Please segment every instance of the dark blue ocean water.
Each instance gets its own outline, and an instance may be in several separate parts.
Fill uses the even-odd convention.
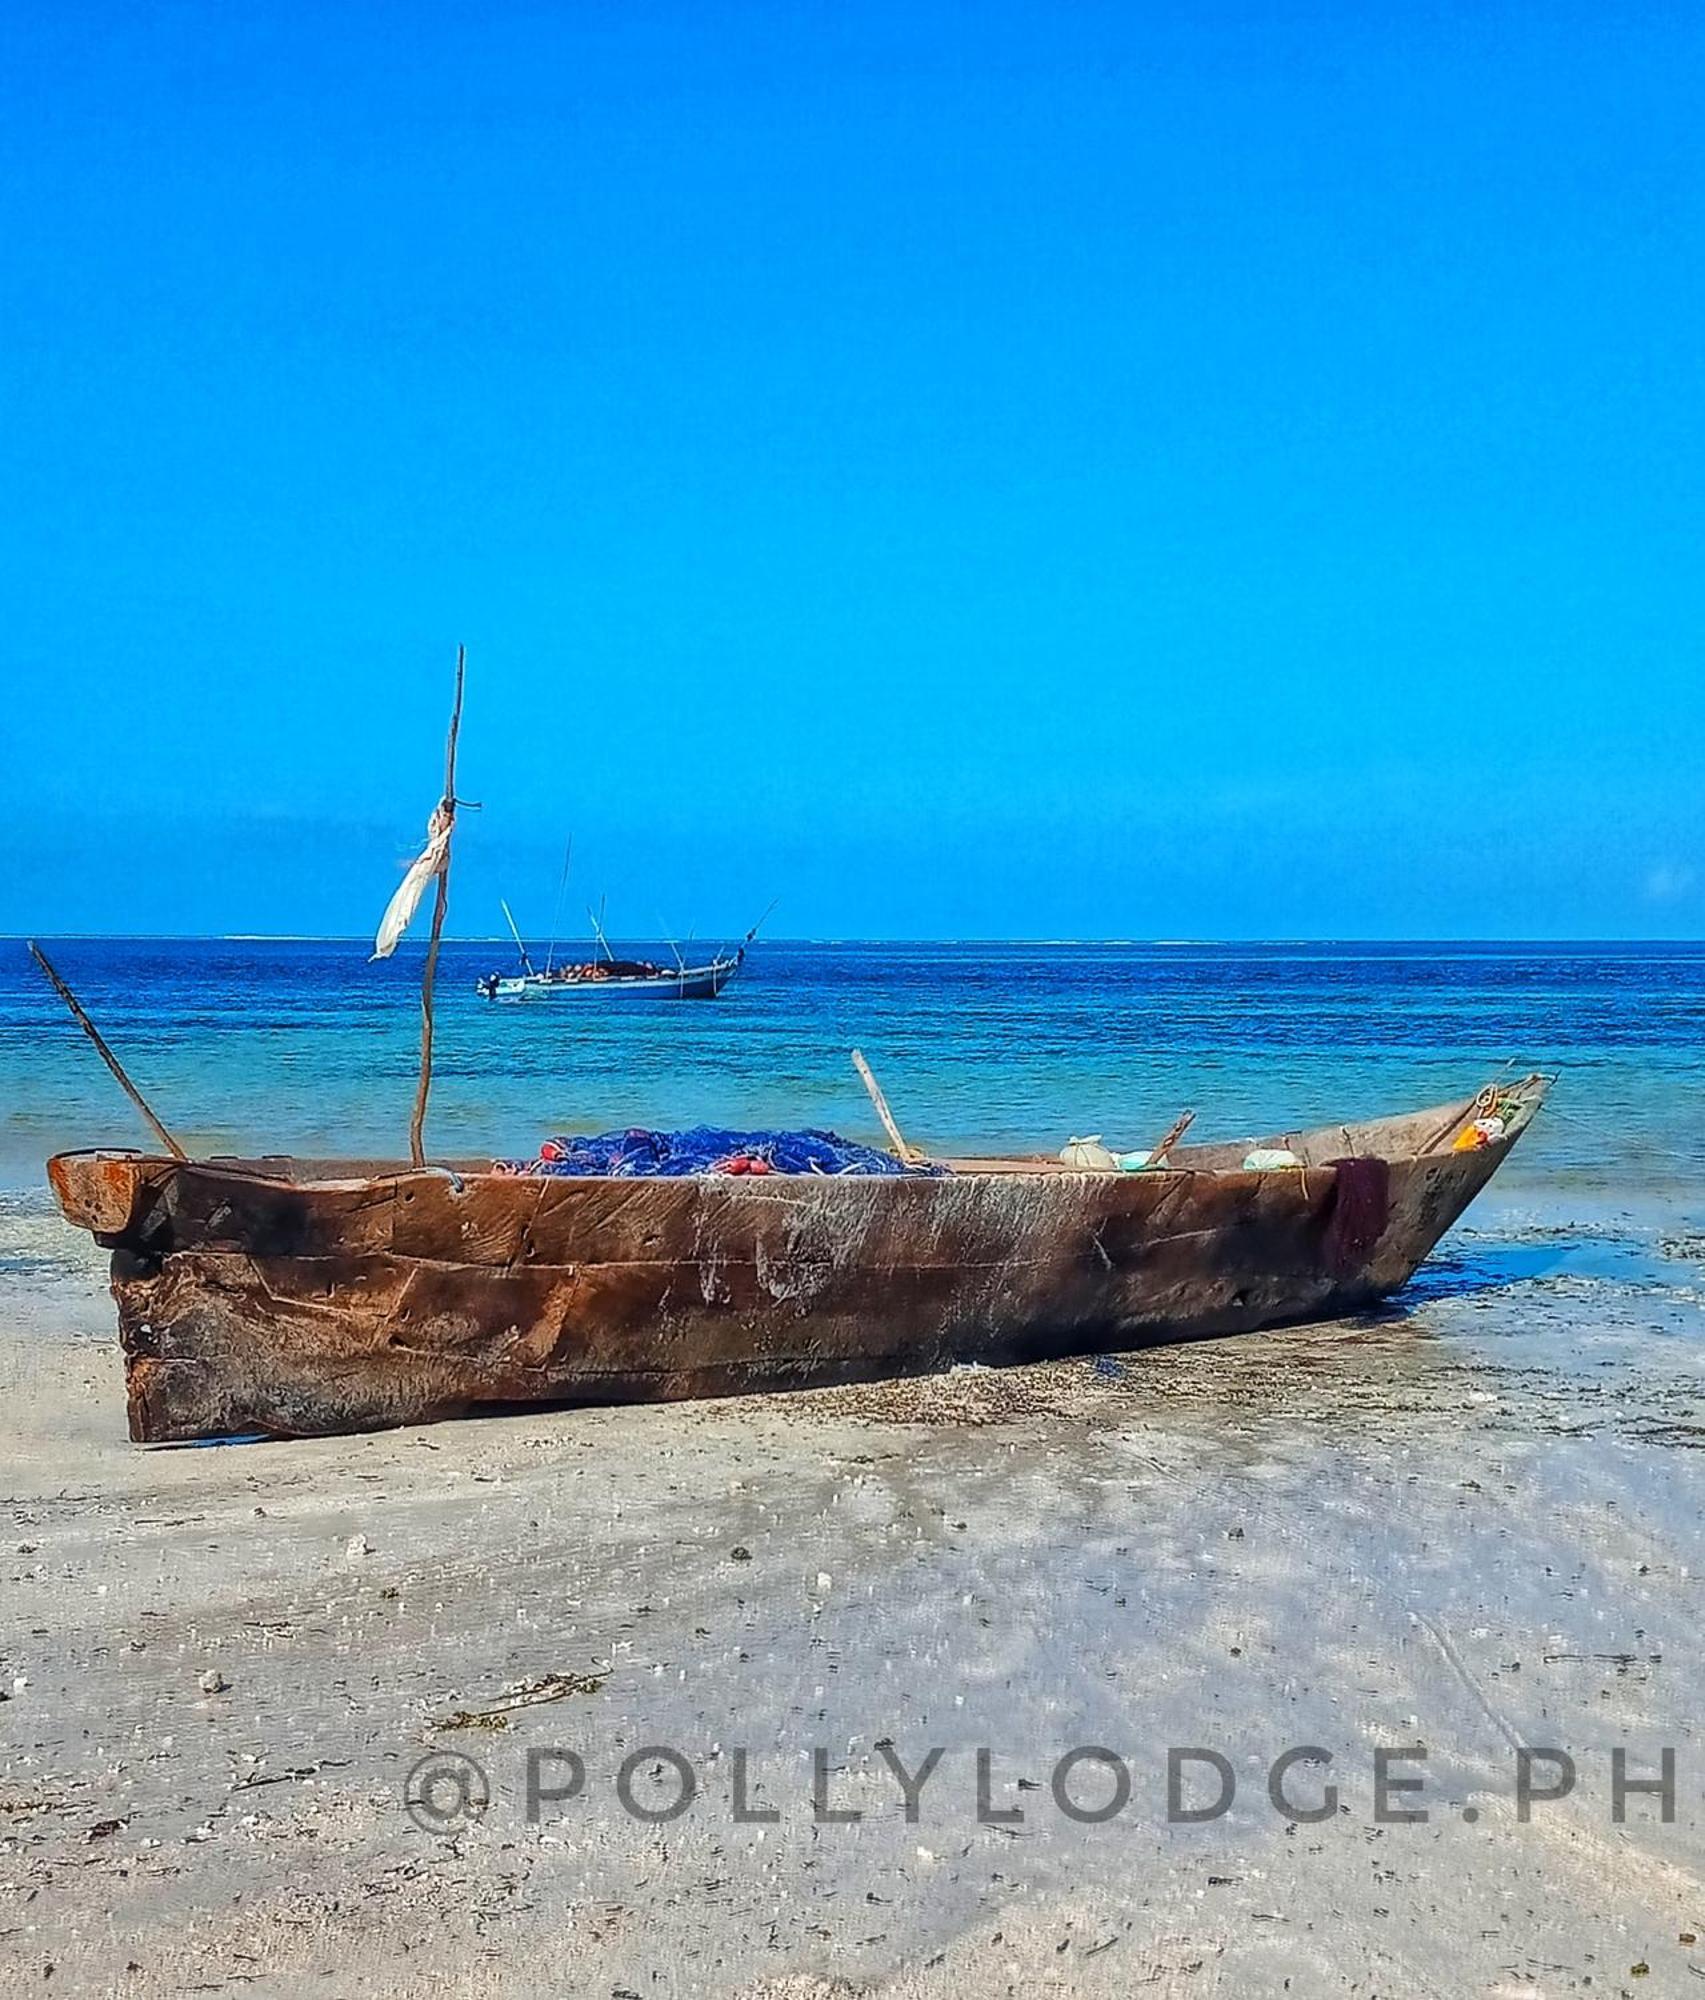
[[[1183,1105],[1198,1109],[1200,1136],[1241,1136],[1428,1103],[1468,1092],[1510,1060],[1563,1072],[1555,1098],[1500,1184],[1687,1198],[1705,1188],[1705,946],[1241,946],[761,944],[717,1003],[486,1003],[472,991],[475,975],[513,958],[497,944],[449,944],[443,953],[429,1147],[443,1154],[530,1153],[546,1134],[643,1123],[826,1124],[863,1139],[881,1136],[847,1055],[863,1047],[909,1135],[928,1147],[1053,1150],[1071,1136],[1095,1131],[1130,1147],[1152,1143]],[[403,1153],[418,1054],[418,944],[372,966],[360,941],[67,940],[49,949],[155,1107],[193,1150]],[[48,1152],[72,1145],[144,1143],[139,1121],[18,942],[0,940],[0,1187],[37,1184]]]

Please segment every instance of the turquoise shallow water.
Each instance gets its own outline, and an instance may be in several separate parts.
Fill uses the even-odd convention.
[[[1590,1208],[1608,1198],[1688,1207],[1705,1185],[1705,946],[1036,946],[761,943],[722,1000],[705,1004],[485,1003],[472,981],[513,954],[484,942],[445,947],[429,1145],[441,1154],[530,1153],[547,1133],[637,1124],[827,1124],[858,1138],[880,1137],[847,1053],[864,1048],[909,1135],[932,1148],[1051,1149],[1087,1131],[1136,1147],[1153,1141],[1185,1104],[1197,1108],[1201,1136],[1238,1136],[1441,1100],[1473,1088],[1510,1060],[1563,1073],[1552,1103],[1498,1183]],[[155,1106],[191,1148],[399,1154],[404,1148],[417,1057],[419,946],[370,966],[358,941],[66,940],[51,946],[57,962]],[[0,942],[0,1187],[39,1186],[43,1159],[59,1146],[144,1142],[138,1120],[17,941]]]

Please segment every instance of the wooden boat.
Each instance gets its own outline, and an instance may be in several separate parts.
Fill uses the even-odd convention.
[[[48,1165],[63,1213],[110,1248],[134,1439],[151,1442],[249,1434],[296,1436],[410,1424],[516,1406],[714,1396],[1128,1348],[1157,1339],[1235,1333],[1359,1310],[1399,1289],[1492,1175],[1541,1104],[1549,1079],[1534,1076],[1449,1106],[1274,1138],[1302,1164],[1256,1173],[1242,1168],[1250,1143],[1179,1146],[1162,1170],[1089,1172],[1038,1159],[955,1160],[938,1176],[706,1176],[676,1180],[513,1177],[484,1168],[252,1159],[181,1160],[114,1150],[64,1153]],[[1492,1108],[1498,1135],[1468,1151],[1459,1146]]]
[[[477,982],[477,990],[487,999],[571,998],[716,999],[744,962],[745,946],[696,966],[663,967],[646,961],[607,959],[509,975],[492,973]]]

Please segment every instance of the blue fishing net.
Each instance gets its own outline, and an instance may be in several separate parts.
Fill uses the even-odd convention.
[[[890,1154],[822,1130],[739,1130],[700,1126],[677,1133],[639,1128],[587,1137],[559,1137],[546,1142],[537,1160],[496,1162],[499,1171],[562,1177],[682,1177],[729,1169],[731,1161],[761,1161],[775,1173],[894,1176],[941,1173],[935,1166],[911,1167]]]

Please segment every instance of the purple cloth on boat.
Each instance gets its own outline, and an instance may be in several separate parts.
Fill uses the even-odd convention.
[[[1324,1265],[1333,1276],[1345,1278],[1360,1274],[1389,1220],[1389,1163],[1381,1157],[1363,1156],[1342,1158],[1328,1163],[1336,1170],[1336,1191],[1322,1242]]]
[[[637,1128],[589,1137],[559,1137],[547,1143],[558,1157],[495,1163],[500,1171],[556,1177],[684,1177],[709,1172],[731,1158],[763,1159],[775,1172],[875,1176],[928,1175],[944,1171],[933,1167],[908,1167],[893,1155],[822,1130],[742,1130],[701,1126],[676,1133]]]

